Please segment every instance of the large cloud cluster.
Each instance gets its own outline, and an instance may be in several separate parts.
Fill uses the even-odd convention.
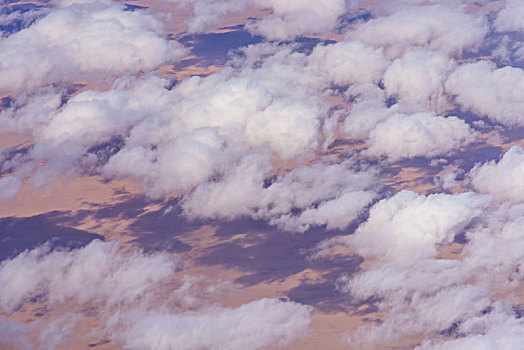
[[[178,60],[186,53],[185,49],[178,42],[165,39],[167,32],[163,23],[152,15],[130,11],[124,11],[124,6],[116,4],[108,6],[99,2],[89,2],[84,4],[76,4],[52,11],[46,16],[38,20],[30,26],[5,38],[0,38],[0,73],[2,77],[0,88],[1,93],[26,90],[46,84],[90,77],[96,74],[111,76],[152,70],[162,64]]]
[[[115,242],[109,243],[94,241],[85,247],[71,251],[50,251],[48,246],[43,246],[4,261],[0,265],[0,282],[3,287],[0,293],[0,311],[9,314],[31,300],[45,300],[48,306],[68,305],[71,314],[66,316],[71,327],[59,326],[60,318],[55,321],[56,330],[50,325],[41,331],[42,345],[53,341],[57,346],[65,340],[77,321],[83,317],[81,310],[88,304],[106,322],[99,331],[106,333],[111,339],[133,349],[194,349],[203,348],[218,349],[263,348],[273,344],[286,344],[305,331],[310,323],[310,309],[304,305],[272,299],[259,299],[236,308],[226,308],[208,305],[205,299],[200,303],[190,302],[191,311],[185,311],[175,306],[188,304],[186,299],[194,299],[193,289],[186,286],[192,280],[177,281],[174,274],[178,264],[168,253],[146,254],[139,250],[125,250]],[[30,330],[19,324],[0,319],[0,333],[3,345],[29,344],[30,340],[25,337]]]
[[[211,1],[193,0],[169,0],[190,11],[191,15],[186,21],[189,32],[202,32],[220,24],[221,20],[228,15],[240,13],[248,9],[256,9],[271,12],[255,19],[247,24],[247,29],[254,33],[262,35],[271,40],[292,40],[298,36],[310,34],[320,34],[326,36],[333,32],[338,22],[338,18],[344,14],[346,10],[345,0],[324,0],[313,2],[302,0],[297,1],[273,0],[268,1],[256,0],[215,0]]]
[[[310,322],[310,310],[302,305],[290,302],[284,302],[274,299],[261,299],[235,308],[225,308],[215,307],[199,312],[187,312],[179,314],[154,313],[150,312],[125,315],[123,320],[131,323],[119,337],[128,349],[157,349],[161,350],[178,349],[246,349],[262,349],[278,345],[286,345],[307,328]]]
[[[502,200],[511,200],[519,202],[524,200],[524,185],[522,181],[524,177],[524,150],[519,146],[513,146],[509,151],[505,153],[501,160],[497,164],[493,161],[483,164],[479,164],[471,171],[470,178],[471,183],[476,190],[483,193],[491,194]]]
[[[351,340],[354,344],[366,347],[413,337],[424,338],[416,349],[465,349],[472,346],[489,349],[510,348],[524,337],[522,321],[516,313],[521,301],[509,293],[519,289],[522,282],[522,229],[524,209],[521,203],[524,197],[518,190],[519,160],[508,166],[510,160],[520,156],[521,147],[514,147],[508,151],[498,163],[493,162],[475,167],[469,175],[474,187],[490,195],[468,192],[454,195],[438,194],[425,196],[403,191],[372,206],[368,219],[352,235],[322,244],[323,249],[333,249],[333,244],[346,244],[370,261],[359,275],[340,279],[341,287],[359,301],[373,301],[386,316],[376,325],[364,326],[352,335]],[[451,245],[461,234],[465,243],[455,254],[454,258],[442,256],[441,248]],[[501,182],[509,186],[516,185],[517,191],[510,192],[503,186],[488,186],[487,182]]]
[[[524,25],[521,20],[524,15],[524,6],[521,1],[515,0],[507,0],[505,6],[498,14],[494,23],[495,28],[499,31],[509,31],[524,32]]]
[[[475,140],[475,133],[470,126],[462,120],[452,116],[446,118],[429,113],[422,112],[410,115],[396,114],[378,124],[370,133],[368,142],[369,146],[367,153],[374,156],[388,156],[391,160],[395,160],[419,156],[432,157],[449,154],[463,146]]]
[[[394,6],[385,14],[358,25],[354,30],[348,32],[348,36],[352,39],[360,40],[375,46],[385,47],[389,57],[397,57],[410,48],[417,47],[440,51],[450,54],[460,54],[466,50],[479,47],[488,31],[487,21],[482,15],[467,13],[465,6],[455,6],[443,3],[417,6]]]
[[[445,86],[447,92],[454,96],[462,108],[470,110],[482,116],[486,116],[491,119],[502,124],[510,126],[524,126],[524,119],[522,115],[522,109],[524,105],[524,97],[521,92],[524,88],[524,70],[509,66],[497,68],[494,63],[481,61],[474,63],[461,65],[456,70],[449,78]]]
[[[29,153],[30,163],[20,160],[17,175],[22,177],[34,170],[33,181],[37,184],[46,183],[73,169],[95,170],[107,177],[131,177],[142,181],[145,192],[152,197],[189,193],[184,206],[189,216],[231,218],[245,215],[267,219],[283,228],[302,231],[313,225],[326,225],[330,228],[343,228],[359,215],[375,196],[372,172],[356,172],[350,161],[338,166],[339,161],[332,157],[315,162],[316,154],[322,153],[333,139],[337,121],[324,94],[329,92],[332,83],[372,84],[378,80],[387,63],[382,53],[359,43],[318,45],[309,56],[289,48],[279,51],[275,45],[264,45],[248,48],[239,68],[230,67],[206,78],[192,77],[171,88],[167,80],[152,76],[137,79],[126,77],[116,80],[111,89],[103,92],[87,90],[69,99],[66,104],[60,104],[62,93],[45,89],[27,100],[23,95],[0,115],[14,131],[31,129],[37,142]],[[356,63],[370,60],[369,70],[348,70],[343,76],[319,64],[332,52],[354,59]],[[277,164],[296,160],[302,167],[278,177],[274,184],[266,185],[267,180],[279,172]],[[115,140],[123,141],[102,163],[92,150],[105,145],[110,148]],[[294,207],[302,211],[299,217],[289,215]],[[269,54],[260,65],[258,57]],[[298,192],[307,194],[302,200]],[[233,193],[245,193],[241,198]],[[287,199],[280,188],[286,189]],[[341,208],[349,204],[347,211]]]
[[[230,219],[243,216],[267,219],[272,223],[291,231],[305,231],[311,226],[326,225],[328,229],[343,228],[349,225],[377,195],[375,191],[375,175],[371,172],[356,172],[351,170],[351,163],[327,165],[323,162],[308,166],[299,167],[283,175],[275,176],[271,184],[265,181],[264,174],[269,175],[269,171],[261,171],[264,162],[259,159],[251,157],[246,159],[235,171],[219,183],[208,183],[199,187],[185,199],[182,205],[187,214],[192,217],[219,218]],[[292,215],[292,210],[301,210],[300,214]]]
[[[486,198],[469,193],[465,193],[455,196],[444,194],[435,194],[427,197],[408,191],[403,191],[390,198],[382,200],[372,207],[368,220],[358,228],[354,235],[350,237],[350,245],[355,247],[358,252],[365,256],[379,256],[383,259],[408,260],[432,257],[436,255],[436,244],[452,243],[455,235],[461,232],[470,221],[481,214],[481,209],[487,204]]]

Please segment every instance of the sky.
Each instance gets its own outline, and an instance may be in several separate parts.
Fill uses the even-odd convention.
[[[32,1],[0,0],[0,348],[4,349],[319,349],[448,349],[513,350],[524,342],[524,111],[524,2],[517,0],[397,0],[292,0],[48,0]]]

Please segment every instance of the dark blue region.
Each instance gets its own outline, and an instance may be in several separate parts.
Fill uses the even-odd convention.
[[[304,37],[300,37],[293,41],[289,42],[286,43],[288,44],[292,43],[294,44],[298,44],[298,46],[297,51],[303,53],[310,54],[314,48],[316,46],[320,44],[323,45],[333,44],[337,42],[333,40],[324,40],[313,38]]]
[[[371,12],[365,9],[359,9],[358,11],[350,13],[346,13],[338,18],[338,23],[336,27],[337,33],[342,33],[348,27],[356,23],[360,22],[364,22],[369,20],[373,18],[373,16]]]
[[[8,96],[0,99],[0,110],[4,108],[8,108],[11,107],[13,100],[14,99],[10,96]]]
[[[2,150],[0,148],[0,175],[8,174],[13,172],[15,168],[12,162],[16,159],[15,163],[18,163],[28,155],[30,150],[31,150],[32,146],[21,147],[17,146],[17,147],[6,148]]]
[[[501,126],[500,124],[486,117],[472,112],[471,110],[457,108],[450,111],[445,114],[446,117],[453,116],[463,120],[479,131],[485,132],[493,130],[495,128],[499,129]]]
[[[51,213],[22,218],[10,217],[0,219],[0,261],[14,257],[24,251],[33,249],[47,242],[52,250],[60,248],[69,250],[81,248],[85,246],[95,239],[104,240],[104,236],[60,225],[60,212],[51,212]]]
[[[224,65],[232,53],[241,57],[243,53],[238,49],[254,44],[260,43],[265,41],[262,36],[255,35],[245,30],[243,25],[220,28],[233,30],[225,33],[194,34],[186,35],[179,38],[171,38],[177,40],[181,43],[190,48],[191,53],[198,57],[190,60],[185,60],[179,67],[181,68],[195,64],[212,65]],[[331,44],[336,42],[332,40],[322,40],[314,38],[301,37],[293,41],[283,42],[274,42],[281,45],[296,44],[296,51],[309,54],[316,45],[321,44]]]
[[[124,6],[124,10],[129,11],[133,11],[145,9],[149,8],[146,6],[141,6],[132,4],[125,3]]]
[[[86,153],[94,154],[97,159],[97,165],[101,166],[105,164],[109,161],[110,157],[117,153],[125,146],[125,142],[124,137],[120,135],[116,135],[109,140],[93,146],[88,149]]]
[[[6,17],[6,16],[18,14],[18,16],[15,16],[9,23],[0,24],[0,31],[5,35],[9,35],[17,32],[29,26],[34,23],[37,19],[41,18],[46,12],[44,10],[46,6],[35,4],[19,4],[10,6],[6,6],[0,7],[0,17]],[[24,16],[22,15],[31,11],[35,11],[32,16]],[[7,3],[17,2],[15,1],[11,1]]]
[[[206,64],[213,64],[222,65],[226,63],[227,59],[227,55],[231,50],[235,50],[248,45],[263,42],[263,37],[254,35],[242,29],[241,29],[223,33],[195,34],[187,35],[177,39],[181,43],[190,48],[192,54],[198,57],[197,59],[184,61],[188,65],[192,65],[199,62]]]
[[[137,244],[146,252],[166,251],[173,252],[181,252],[191,250],[190,246],[182,242],[179,238],[185,234],[199,228],[207,222],[199,220],[189,220],[182,212],[180,205],[180,199],[176,198],[168,201],[164,204],[161,210],[145,213],[139,216],[137,215],[135,220],[130,226],[131,230],[137,238],[132,242]],[[136,200],[138,208],[143,208],[143,204],[144,198],[130,198],[130,202]],[[128,204],[121,203],[120,205],[128,206]]]
[[[514,32],[505,32],[501,33],[493,32],[489,32],[486,36],[481,46],[478,50],[469,50],[464,52],[462,56],[465,59],[475,59],[479,57],[489,56],[491,61],[495,63],[498,69],[505,66],[511,66],[520,68],[524,68],[524,57],[517,56],[516,53],[524,42],[524,33]],[[507,52],[507,57],[501,57],[496,54],[501,45],[504,45]]]

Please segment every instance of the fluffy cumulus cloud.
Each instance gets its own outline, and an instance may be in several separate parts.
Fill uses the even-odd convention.
[[[73,299],[80,303],[92,301],[105,303],[109,305],[135,301],[146,293],[149,287],[159,281],[165,279],[175,271],[177,262],[162,254],[146,255],[139,251],[129,252],[120,252],[121,248],[117,242],[107,243],[100,241],[94,241],[84,248],[71,251],[50,251],[46,245],[34,250],[25,252],[12,259],[3,261],[0,265],[0,280],[3,287],[0,293],[0,307],[6,312],[11,312],[15,310],[23,303],[39,295],[45,295],[50,303],[59,303]]]
[[[49,86],[36,89],[30,92],[26,92],[22,93],[12,100],[9,108],[0,109],[0,122],[3,126],[0,130],[0,136],[10,132],[15,133],[31,133],[39,130],[47,124],[52,118],[58,108],[62,105],[62,101],[65,93],[64,89]]]
[[[378,256],[383,259],[400,260],[408,260],[432,257],[436,255],[436,244],[451,243],[455,235],[461,232],[470,221],[481,214],[481,210],[487,203],[487,198],[470,193],[465,193],[454,196],[445,194],[437,194],[426,196],[407,191],[402,191],[394,196],[379,202],[371,208],[368,220],[358,228],[353,236],[348,236],[348,243],[364,256]]]
[[[274,299],[261,299],[233,308],[206,305],[206,293],[216,294],[221,286],[194,286],[199,283],[197,277],[174,281],[174,273],[178,262],[167,253],[145,254],[138,250],[124,250],[119,244],[94,241],[85,247],[71,251],[50,251],[46,245],[4,261],[0,265],[0,281],[4,287],[0,293],[0,309],[9,315],[24,303],[37,297],[41,300],[45,300],[48,306],[68,305],[71,313],[50,323],[40,331],[39,344],[63,344],[69,333],[83,316],[75,305],[89,304],[106,324],[99,330],[113,341],[132,349],[197,349],[201,348],[218,349],[241,349],[247,346],[258,349],[277,344],[284,345],[303,334],[309,325],[311,309],[305,305]],[[28,331],[24,326],[5,320],[0,320],[1,344],[30,345],[24,337]],[[199,302],[194,301],[200,298],[205,298]],[[5,342],[3,336],[10,337]]]
[[[111,159],[104,169],[106,175],[129,175],[144,179],[146,191],[154,196],[190,190],[213,175],[225,172],[247,153],[272,151],[284,160],[302,156],[321,147],[321,119],[327,115],[327,105],[304,90],[285,90],[291,82],[287,80],[265,81],[250,77],[230,77],[217,75],[208,79],[193,78],[181,84],[171,92],[161,92],[174,98],[165,101],[164,110],[151,118],[147,113],[141,116],[149,117],[133,124],[125,147]],[[141,175],[130,165],[137,160],[149,170]],[[165,125],[165,129],[158,129],[158,125]],[[156,145],[156,150],[151,150],[151,145]],[[134,98],[128,95],[128,102]]]
[[[378,47],[385,47],[388,57],[398,57],[408,49],[415,47],[428,48],[432,50],[442,51],[449,54],[460,54],[465,50],[474,49],[480,45],[488,31],[487,21],[482,15],[467,13],[465,6],[452,6],[447,3],[440,4],[415,6],[397,6],[392,13],[369,20],[358,25],[346,35],[350,37]]]
[[[375,85],[369,84],[360,84],[349,88],[346,92],[354,101],[349,112],[346,116],[340,130],[344,134],[354,138],[368,138],[371,131],[380,123],[396,112],[400,111],[398,103],[388,108],[386,105],[386,96],[384,91]]]
[[[97,162],[97,157],[87,154],[92,147],[109,142],[116,137],[125,139],[125,147],[110,159],[103,171],[108,176],[131,176],[142,180],[149,195],[157,196],[189,190],[213,175],[221,172],[247,152],[272,152],[282,159],[300,158],[321,148],[324,137],[322,120],[328,117],[329,104],[314,95],[314,90],[307,87],[292,89],[294,81],[286,77],[263,77],[258,71],[239,74],[227,69],[209,78],[194,77],[168,90],[169,81],[153,77],[136,80],[125,78],[118,80],[110,91],[85,91],[70,99],[67,104],[57,106],[55,101],[60,101],[60,94],[36,95],[38,101],[49,99],[47,110],[43,104],[28,102],[20,109],[16,100],[12,107],[2,112],[15,130],[23,129],[36,120],[33,131],[37,142],[31,153],[32,160],[44,160],[48,163],[40,171],[62,171],[78,166],[81,159],[84,166]],[[138,170],[133,164],[143,164]]]
[[[414,109],[432,109],[437,111],[446,105],[446,99],[443,86],[448,76],[455,67],[455,62],[447,57],[447,55],[441,52],[417,50],[408,52],[402,57],[395,60],[389,67],[384,76],[384,81],[385,89],[388,95],[397,97],[399,103]]]
[[[268,1],[258,0],[228,0],[224,1],[180,0],[169,0],[191,11],[191,15],[186,21],[189,32],[202,32],[218,25],[226,16],[243,12],[247,9],[270,10],[269,14],[264,14],[247,23],[246,28],[254,33],[262,35],[271,40],[291,40],[301,35],[312,34],[319,34],[326,35],[333,32],[338,22],[338,17],[344,14],[346,9],[345,0],[324,0],[312,2],[304,0],[295,1],[273,0]]]
[[[472,346],[489,349],[510,348],[523,337],[522,320],[515,311],[519,301],[510,295],[504,298],[495,296],[502,291],[519,290],[522,279],[522,237],[523,205],[506,202],[502,205],[488,206],[487,198],[470,193],[455,195],[436,195],[422,198],[426,203],[415,204],[422,196],[402,192],[391,198],[378,203],[371,211],[369,219],[357,231],[354,237],[349,236],[348,240],[359,253],[367,257],[374,256],[372,262],[357,276],[340,279],[342,287],[358,301],[373,299],[381,312],[387,315],[376,325],[364,326],[351,335],[353,344],[365,347],[392,342],[408,337],[420,337],[424,339],[416,349],[465,349]],[[455,259],[445,259],[437,257],[435,247],[450,241],[457,231],[464,231],[468,241]],[[411,197],[408,206],[398,210],[388,205],[398,201],[402,197]],[[378,220],[378,208],[383,215],[394,219]],[[405,226],[406,235],[401,235],[400,226]],[[429,208],[425,204],[436,204],[441,201],[440,205]],[[388,237],[380,231],[397,234]],[[410,212],[409,205],[413,205],[414,211]],[[427,249],[420,249],[425,244]]]
[[[384,56],[381,48],[376,49],[357,41],[344,41],[333,44],[316,46],[309,57],[309,64],[317,71],[326,76],[328,80],[334,84],[343,85],[354,84],[375,83],[379,81],[388,64]]]
[[[150,76],[138,80],[126,77],[117,80],[109,91],[85,91],[69,99],[65,105],[59,104],[61,93],[44,91],[35,97],[39,101],[48,99],[48,110],[21,97],[13,102],[16,106],[4,110],[5,118],[21,130],[39,115],[33,133],[37,142],[29,153],[33,163],[46,162],[44,166],[37,167],[33,179],[36,184],[44,183],[74,169],[100,172],[108,178],[129,177],[142,181],[145,192],[153,198],[173,194],[187,194],[184,202],[187,215],[195,217],[235,218],[246,215],[266,219],[274,224],[291,231],[305,231],[312,225],[343,228],[356,218],[376,195],[374,187],[375,177],[371,172],[352,170],[350,162],[340,163],[329,157],[311,166],[304,166],[277,177],[276,182],[267,187],[267,181],[279,171],[274,163],[291,160],[307,163],[326,148],[333,136],[336,119],[330,113],[329,104],[322,95],[332,84],[371,85],[379,78],[386,62],[380,50],[371,49],[360,43],[351,43],[341,48],[337,44],[318,46],[310,56],[288,49],[275,53],[275,47],[266,45],[250,47],[238,69],[228,68],[206,78],[192,77],[171,88],[167,80]],[[351,58],[363,49],[357,61],[368,57],[372,62],[369,71],[361,72],[350,70],[338,81],[333,71],[319,66],[322,57],[333,50],[342,54],[347,48]],[[271,52],[261,63],[254,64],[264,52]],[[290,215],[293,208],[300,209],[300,215]],[[309,73],[312,78],[304,77],[303,72]],[[294,191],[304,192],[303,197]]]
[[[264,161],[259,158],[248,157],[232,173],[221,182],[209,182],[200,186],[192,193],[184,199],[183,208],[190,217],[219,218],[233,218],[247,216],[266,219],[282,228],[292,231],[305,231],[311,226],[326,225],[328,229],[343,228],[353,221],[376,196],[375,175],[370,171],[355,172],[351,167],[351,163],[330,165],[323,162],[308,166],[299,167],[283,175],[271,176],[269,164],[263,170]],[[295,216],[291,213],[293,209],[300,211]]]
[[[493,62],[487,61],[473,63],[460,65],[451,75],[445,84],[445,88],[448,93],[455,96],[456,102],[464,109],[469,110],[482,116],[486,116],[496,122],[510,126],[520,126],[524,125],[524,120],[522,113],[524,102],[524,97],[521,92],[524,88],[524,70],[518,68],[507,66],[498,69]]]
[[[469,143],[475,140],[475,133],[468,124],[462,120],[452,116],[446,118],[437,116],[433,113],[422,112],[410,115],[396,114],[379,123],[369,134],[369,147],[366,153],[373,156],[386,156],[393,161],[404,158],[409,158],[419,156],[432,157],[449,154],[460,147]]]
[[[521,263],[523,256],[522,230],[524,206],[516,201],[492,202],[490,196],[468,193],[453,195],[436,194],[425,197],[411,192],[401,192],[392,197],[381,201],[371,209],[368,220],[360,226],[354,234],[337,241],[343,244],[348,244],[360,254],[371,260],[357,276],[340,278],[341,288],[350,294],[356,301],[372,301],[385,316],[379,316],[380,322],[363,326],[351,334],[351,344],[365,348],[373,347],[413,337],[424,339],[412,345],[417,349],[465,349],[473,347],[484,349],[512,348],[524,338],[523,322],[519,315],[519,300],[510,293],[519,290],[523,281]],[[438,250],[452,242],[456,233],[463,233],[466,239],[463,247],[455,252],[455,258],[437,256]],[[506,154],[511,157],[522,149],[515,147]],[[487,163],[492,168],[499,164]]]
[[[271,15],[248,24],[247,28],[255,33],[263,35],[269,39],[290,40],[300,35],[309,34],[328,34],[332,32],[338,21],[338,17],[344,14],[345,10],[345,1],[341,0],[322,0],[313,2],[305,0],[293,1],[293,2],[282,0],[270,0],[269,3],[273,10]],[[260,7],[267,7],[268,1],[255,0],[255,4]]]
[[[237,308],[230,308],[214,307],[196,312],[192,311],[176,314],[171,314],[159,312],[149,312],[119,316],[124,318],[124,330],[118,335],[118,339],[129,349],[204,349],[262,349],[271,346],[286,345],[295,338],[306,330],[310,322],[310,309],[305,306],[291,302],[284,302],[274,299],[261,299],[243,305]],[[131,321],[129,325],[125,323]]]
[[[505,5],[503,9],[499,12],[495,20],[494,25],[496,30],[502,32],[511,31],[524,32],[524,24],[522,21],[524,14],[524,5],[521,1],[517,0],[507,0]]]
[[[185,54],[185,49],[175,41],[165,39],[167,32],[162,22],[152,15],[136,11],[125,11],[122,5],[113,4],[109,5],[101,2],[89,2],[84,4],[76,4],[53,11],[30,26],[5,38],[0,39],[0,73],[2,77],[0,84],[0,92],[14,92],[37,87],[43,84],[86,78],[98,73],[102,76],[135,73],[152,70],[162,64],[176,61]]]
[[[490,194],[502,200],[520,201],[524,201],[524,184],[522,180],[524,177],[524,150],[519,146],[512,146],[498,162],[493,161],[482,164],[478,164],[469,174],[470,182],[477,191],[484,193]]]

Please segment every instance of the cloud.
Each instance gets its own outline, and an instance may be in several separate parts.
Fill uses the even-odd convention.
[[[518,92],[524,89],[524,70],[508,66],[497,68],[493,62],[487,61],[478,62],[460,65],[450,76],[445,85],[446,92],[451,95],[454,95],[457,103],[465,110],[470,110],[475,113],[507,126],[523,126],[524,122],[520,115],[524,104],[524,96]]]
[[[466,6],[448,6],[444,4],[437,4],[433,5],[413,6],[403,6],[396,9],[392,12],[372,19],[357,25],[347,33],[348,37],[354,40],[359,40],[376,47],[386,47],[386,57],[395,58],[400,56],[407,50],[417,47],[444,52],[448,54],[459,55],[464,51],[479,47],[488,31],[487,21],[482,15],[466,13]]]
[[[185,22],[190,33],[203,32],[217,26],[229,15],[243,12],[249,9],[270,10],[268,14],[263,14],[247,23],[246,27],[249,31],[261,35],[271,40],[292,40],[300,35],[317,34],[326,35],[333,32],[338,22],[338,17],[344,14],[346,8],[344,0],[324,0],[313,2],[302,0],[290,2],[283,0],[272,0],[268,1],[258,0],[234,0],[218,1],[170,0],[191,11],[191,15]]]
[[[115,5],[108,6],[100,2],[90,2],[53,10],[46,16],[38,20],[29,27],[0,40],[0,73],[3,78],[0,84],[0,92],[18,92],[47,84],[89,78],[99,73],[106,78],[114,75],[131,74],[152,70],[162,64],[176,61],[186,53],[185,49],[175,41],[163,39],[167,34],[166,29],[160,20],[150,14],[139,11],[124,11],[123,5]]]
[[[460,184],[457,180],[458,175],[463,175],[464,171],[458,168],[450,168],[452,169],[447,169],[445,173],[441,176],[434,178],[434,183],[439,187],[445,191],[451,192],[459,188]]]
[[[22,186],[22,182],[18,177],[8,176],[0,179],[0,202],[7,201],[11,200],[17,196]]]
[[[517,0],[507,0],[504,7],[498,14],[494,22],[494,26],[497,31],[502,32],[507,32],[511,31],[524,32],[524,25],[521,19],[523,18],[524,14],[524,6],[522,2]]]
[[[36,143],[29,155],[36,169],[32,180],[38,184],[58,178],[62,173],[77,171],[100,172],[107,177],[132,177],[142,182],[145,192],[152,197],[190,192],[208,180],[227,177],[248,153],[253,153],[269,161],[277,159],[302,161],[312,157],[331,142],[336,122],[329,109],[329,102],[317,93],[329,89],[331,74],[312,74],[313,79],[303,79],[303,72],[316,72],[316,68],[306,55],[290,51],[277,53],[264,58],[261,65],[252,68],[249,60],[266,49],[257,47],[249,50],[245,65],[238,69],[228,68],[206,78],[194,77],[187,79],[170,88],[168,80],[148,75],[138,79],[127,77],[117,79],[110,90],[101,92],[89,90],[79,93],[62,105],[60,92],[43,91],[32,98],[16,98],[16,107],[5,109],[5,117],[15,129],[22,130],[33,122]],[[94,150],[107,146],[109,154],[101,161]],[[303,69],[297,68],[296,61],[304,63]],[[38,162],[46,165],[37,168]],[[304,83],[297,88],[297,81]],[[286,71],[283,75],[274,74]]]
[[[30,92],[25,92],[20,94],[11,100],[10,106],[6,108],[0,109],[0,123],[2,123],[2,130],[0,130],[0,136],[10,132],[19,133],[31,133],[39,130],[47,124],[54,115],[56,110],[62,105],[64,90],[57,88],[48,86],[36,89]]]
[[[263,348],[276,344],[285,345],[306,331],[310,323],[311,308],[297,303],[272,299],[259,299],[232,309],[212,304],[224,286],[207,282],[197,276],[175,277],[175,270],[180,262],[167,253],[146,254],[136,249],[125,249],[115,242],[107,243],[95,240],[85,247],[70,251],[53,251],[46,245],[22,253],[14,258],[3,261],[0,265],[0,282],[3,287],[0,293],[0,309],[9,315],[26,302],[45,303],[48,309],[66,304],[70,311],[42,327],[34,323],[32,330],[38,331],[38,345],[52,347],[66,343],[76,331],[75,327],[85,316],[82,311],[88,303],[98,322],[91,330],[131,349],[153,348],[158,349],[195,349],[199,348],[222,349]],[[20,325],[0,319],[0,344],[26,344],[24,337],[28,330]],[[3,335],[9,336],[9,340],[4,341]]]
[[[30,345],[26,338],[28,333],[29,333],[29,329],[22,324],[17,322],[11,321],[0,317],[0,346],[5,349],[28,348],[30,347]]]
[[[340,129],[345,134],[353,138],[368,138],[371,131],[380,123],[399,110],[400,105],[394,105],[389,108],[386,107],[386,99],[385,92],[376,86],[371,84],[364,84],[351,87],[346,91],[350,98],[356,99],[354,104],[353,104]]]
[[[429,109],[437,111],[443,109],[446,105],[446,99],[443,86],[448,76],[454,70],[456,63],[441,52],[416,50],[418,51],[408,51],[402,57],[395,60],[389,67],[384,75],[384,84],[387,95],[396,97],[399,103],[413,110],[422,110]]]
[[[369,133],[369,148],[364,152],[368,155],[379,157],[386,156],[392,161],[419,156],[432,157],[446,155],[475,140],[477,134],[464,121],[452,116],[446,118],[427,112],[423,112],[409,115],[395,114],[381,122]]]
[[[362,272],[352,277],[347,276],[339,280],[342,289],[351,294],[356,302],[372,302],[384,316],[379,323],[363,326],[351,335],[352,344],[366,348],[412,337],[424,339],[415,349],[456,349],[477,348],[496,349],[506,346],[511,349],[523,336],[519,300],[511,294],[520,288],[524,273],[521,264],[523,256],[522,225],[524,221],[524,205],[512,202],[492,203],[490,197],[471,193],[452,195],[437,194],[426,197],[407,192],[400,193],[378,203],[371,209],[368,221],[361,225],[353,236],[345,237],[346,243],[369,260]],[[435,247],[449,244],[456,232],[465,232],[465,245],[456,252],[456,258],[450,259],[436,255]],[[402,210],[397,204],[401,202],[406,203]]]
[[[5,4],[0,13],[0,38],[7,36],[29,26],[36,20],[47,14],[50,10],[47,8],[38,6],[31,7],[28,9],[11,5],[12,6],[5,6]]]
[[[321,161],[311,165],[298,167],[282,175],[272,176],[267,160],[256,157],[246,157],[232,172],[221,181],[204,183],[193,192],[185,197],[182,204],[185,213],[192,218],[222,218],[231,219],[244,216],[267,220],[271,223],[289,231],[306,231],[311,225],[316,226],[326,225],[330,228],[343,228],[350,224],[376,196],[375,176],[372,171],[353,171],[350,162],[339,164],[330,164]],[[292,214],[292,210],[298,210],[299,214]]]
[[[293,339],[302,334],[310,324],[310,307],[291,302],[284,302],[274,299],[261,299],[243,305],[237,308],[211,307],[202,311],[189,311],[178,314],[173,314],[158,312],[131,313],[123,316],[122,324],[124,329],[118,334],[117,339],[123,343],[126,348],[133,349],[226,349],[230,350],[243,349],[261,349],[269,346],[289,344]]]
[[[312,2],[305,0],[300,0],[291,2],[283,0],[270,0],[269,3],[273,11],[271,15],[262,18],[248,23],[245,28],[255,33],[262,35],[271,40],[292,40],[299,36],[309,34],[320,34],[326,36],[334,30],[338,22],[338,17],[344,14],[346,9],[344,0],[323,0]],[[266,7],[269,1],[256,0],[255,4],[260,7]]]
[[[3,311],[9,313],[13,312],[25,302],[38,296],[43,296],[51,303],[62,303],[72,299],[79,303],[89,302],[93,301],[111,306],[121,303],[130,303],[145,295],[154,284],[172,275],[176,267],[176,261],[169,258],[167,254],[159,254],[147,255],[138,250],[126,252],[122,251],[120,245],[116,242],[107,243],[95,240],[83,248],[71,251],[50,251],[48,246],[43,246],[23,253],[12,259],[4,260],[0,265],[0,281],[3,287],[0,293],[0,306]]]
[[[477,164],[471,171],[469,175],[469,180],[474,188],[481,193],[491,194],[501,200],[524,201],[524,185],[522,181],[524,174],[524,150],[519,146],[512,146],[498,162],[492,161],[482,164]]]
[[[452,196],[439,194],[439,199],[460,202],[475,212],[475,220],[448,202],[441,207],[416,206],[416,200],[410,202],[413,207],[424,211],[425,215],[417,211],[401,213],[391,208],[387,213],[396,217],[384,227],[390,227],[406,248],[405,253],[391,261],[392,254],[398,253],[399,242],[393,243],[382,236],[376,240],[364,239],[363,233],[372,234],[368,227],[378,219],[374,209],[398,197],[408,195],[402,192],[376,205],[371,211],[369,220],[357,230],[354,247],[366,257],[376,257],[357,276],[341,278],[340,282],[343,290],[351,294],[356,301],[374,300],[373,302],[385,316],[380,323],[361,327],[351,337],[354,344],[369,348],[373,344],[388,343],[408,337],[420,337],[425,339],[417,349],[464,349],[474,345],[483,346],[487,349],[497,349],[504,344],[512,344],[523,336],[522,321],[516,313],[515,308],[519,301],[510,294],[512,290],[518,290],[522,279],[520,264],[522,260],[522,236],[520,228],[522,224],[524,206],[507,203],[499,206],[486,206],[485,198],[469,193]],[[437,257],[434,253],[420,255],[420,246],[413,241],[414,234],[440,230],[445,235],[452,235],[456,228],[451,228],[449,223],[432,221],[448,210],[449,214],[458,209],[461,225],[466,232],[467,242],[456,258],[451,260]],[[396,227],[401,217],[405,218],[411,235],[400,236]],[[433,242],[446,243],[432,234]],[[476,199],[468,200],[468,196]],[[367,250],[362,249],[363,243]]]
[[[384,72],[389,63],[384,57],[382,48],[374,48],[357,41],[344,41],[329,45],[319,45],[314,48],[311,54],[308,58],[309,64],[317,71],[334,84],[341,85],[373,83],[377,83],[381,79]]]
[[[347,237],[347,243],[359,253],[365,257],[378,257],[385,260],[414,260],[436,256],[436,244],[452,243],[455,235],[461,232],[470,221],[481,214],[482,208],[487,205],[488,198],[471,193],[463,193],[455,196],[444,194],[435,194],[426,196],[407,191],[402,191],[392,197],[380,201],[371,208],[368,220],[358,228],[354,235]]]

